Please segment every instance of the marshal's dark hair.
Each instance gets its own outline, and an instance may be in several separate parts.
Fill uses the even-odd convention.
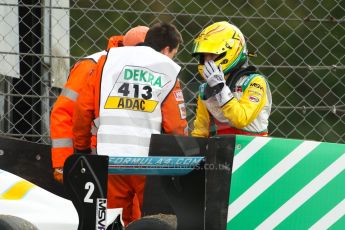
[[[182,43],[183,42],[182,37],[180,33],[176,28],[175,26],[169,23],[161,22],[153,25],[148,31],[146,35],[144,43],[148,46],[159,52],[167,46],[168,46],[170,51],[171,51],[179,46],[178,45]]]

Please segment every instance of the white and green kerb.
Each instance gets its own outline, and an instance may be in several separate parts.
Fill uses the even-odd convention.
[[[327,229],[345,229],[345,145],[310,141],[297,140],[263,137],[237,136],[229,200],[227,223],[227,229]]]

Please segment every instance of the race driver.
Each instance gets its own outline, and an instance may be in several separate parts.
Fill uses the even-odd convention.
[[[213,24],[205,28],[195,40],[192,55],[199,57],[200,61],[198,67],[199,72],[206,82],[199,87],[199,94],[197,102],[196,117],[194,121],[194,127],[191,134],[197,137],[208,137],[213,135],[232,134],[236,134],[268,136],[268,120],[270,115],[272,100],[269,85],[265,77],[256,71],[255,67],[247,65],[248,59],[248,54],[245,39],[241,31],[235,26],[225,21],[221,21]]]

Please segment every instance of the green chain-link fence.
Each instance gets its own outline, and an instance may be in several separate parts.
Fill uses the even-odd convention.
[[[267,76],[273,95],[273,106],[270,120],[269,131],[272,136],[335,142],[345,142],[345,44],[345,5],[340,1],[329,0],[319,1],[268,1],[184,0],[82,0],[78,1],[56,0],[41,1],[33,0],[1,0],[0,5],[0,133],[37,142],[49,143],[49,112],[67,77],[69,68],[80,58],[105,49],[109,36],[123,34],[132,27],[139,25],[149,26],[158,21],[167,21],[172,23],[181,31],[184,41],[175,61],[183,67],[180,76],[186,101],[189,124],[191,129],[195,111],[196,95],[198,87],[202,80],[197,74],[197,60],[191,57],[193,39],[206,26],[214,22],[222,20],[228,21],[238,26],[246,36],[249,51],[256,53],[256,57],[250,59],[250,64],[257,66],[260,72]]]

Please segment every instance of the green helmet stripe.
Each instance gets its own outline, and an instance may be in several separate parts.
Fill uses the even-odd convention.
[[[225,74],[229,73],[232,68],[236,66],[239,62],[245,61],[247,58],[247,54],[244,52],[245,48],[246,47],[243,47],[241,53],[235,60],[232,64],[225,69],[223,70],[224,74]]]
[[[193,50],[192,53],[193,55],[196,51],[199,45],[199,42],[195,42],[193,46]]]

